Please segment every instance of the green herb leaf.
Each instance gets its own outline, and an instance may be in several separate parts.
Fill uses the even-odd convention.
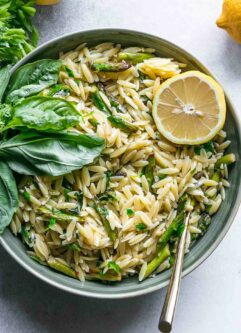
[[[69,68],[66,66],[65,65],[65,70],[69,77],[74,78],[75,76],[74,77],[74,72]]]
[[[49,225],[48,224],[48,229],[52,229],[53,225],[54,227],[56,223],[56,219],[54,218],[50,218]]]
[[[83,134],[63,132],[53,134],[43,135],[36,132],[32,131],[27,133],[22,133],[13,137],[7,141],[0,142],[0,157],[7,162],[11,169],[23,175],[47,175],[56,176],[66,174],[74,170],[81,168],[85,165],[93,162],[95,158],[99,156],[104,147],[104,139]]]
[[[137,231],[142,231],[146,230],[147,227],[146,226],[144,223],[140,223],[135,226]]]
[[[8,84],[10,77],[10,71],[8,66],[3,67],[5,68],[0,69],[0,103],[2,100],[3,96]]]
[[[130,208],[128,208],[127,211],[127,215],[130,217],[132,217],[134,214],[135,213],[134,210],[133,210]]]
[[[69,244],[68,247],[69,249],[76,252],[80,252],[81,250],[80,246],[76,243],[71,243],[73,244]]]
[[[213,154],[214,150],[214,145],[212,141],[210,141],[201,145],[197,146],[194,147],[194,151],[196,155],[200,155],[201,151],[201,149],[203,149],[207,152],[212,152]]]
[[[69,96],[71,91],[70,87],[66,85],[62,84],[57,84],[49,88],[47,96],[55,97],[64,96]]]
[[[16,104],[21,98],[25,98],[37,94],[46,88],[57,83],[60,69],[62,64],[60,60],[56,60],[44,59],[46,60],[41,60],[21,66],[11,77],[6,93],[6,102]]]
[[[0,178],[0,235],[4,231],[6,227],[10,224],[13,216],[18,206],[18,191],[14,177],[12,172],[5,162],[0,161],[0,171],[1,169]]]
[[[26,189],[23,193],[23,196],[26,201],[31,202],[31,196],[27,190]]]
[[[3,131],[3,130],[11,120],[12,118],[12,107],[10,105],[4,104],[0,104],[0,132]]]
[[[34,129],[41,131],[58,131],[73,127],[78,124],[81,118],[77,110],[73,107],[71,103],[62,99],[58,98],[47,97],[39,96],[33,96],[35,97],[30,97],[23,100],[19,103],[14,106],[12,119],[5,128],[5,130],[10,128],[23,127]]]
[[[113,261],[109,261],[108,264],[108,268],[114,270],[116,273],[120,273],[121,272],[121,268],[120,267],[117,263]]]

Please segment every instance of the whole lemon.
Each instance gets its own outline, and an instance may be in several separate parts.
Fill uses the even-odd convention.
[[[241,44],[241,0],[224,0],[223,4],[222,13],[218,20],[216,22],[217,26],[226,30],[233,39],[237,42]]]

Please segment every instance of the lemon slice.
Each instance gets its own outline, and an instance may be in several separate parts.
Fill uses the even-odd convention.
[[[170,141],[177,144],[197,145],[211,140],[224,125],[226,114],[226,107],[224,94],[222,89],[216,81],[210,77],[198,71],[189,71],[179,74],[167,80],[160,86],[154,98],[152,111],[154,120],[160,133]]]

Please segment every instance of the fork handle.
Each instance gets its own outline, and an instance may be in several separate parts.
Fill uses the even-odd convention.
[[[173,268],[171,275],[170,281],[161,314],[159,324],[159,328],[160,332],[165,333],[171,332],[172,328],[172,324],[175,312],[176,305],[178,297],[180,287],[180,283],[182,271],[183,261],[185,249],[185,243],[187,234],[187,230],[190,213],[188,213],[184,223],[185,223],[185,227],[181,237],[180,237],[177,248],[177,251]]]

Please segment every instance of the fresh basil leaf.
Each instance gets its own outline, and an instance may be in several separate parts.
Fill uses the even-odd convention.
[[[80,116],[78,112],[71,103],[62,99],[58,98],[47,97],[39,96],[35,96],[24,99],[19,103],[14,106],[13,111],[13,115],[12,119],[8,124],[5,129],[17,127],[26,127],[31,129],[35,129],[39,131],[46,131],[50,130],[55,131],[59,131],[70,127],[74,127],[81,120]]]
[[[12,107],[10,105],[4,104],[0,104],[0,132],[4,129],[11,120],[12,118]]]
[[[57,60],[44,59],[31,63],[25,65],[19,68],[11,77],[6,93],[6,102],[16,104],[19,99],[29,97],[37,94],[44,89],[52,85],[57,83],[60,69],[62,64],[61,61]]]
[[[65,174],[77,169],[81,168],[85,165],[93,162],[94,159],[99,156],[103,149],[105,143],[104,139],[83,134],[58,133],[45,135],[33,131],[31,132],[24,132],[6,141],[0,142],[0,157],[6,161],[11,169],[21,174],[28,175],[47,175],[56,176]]]
[[[8,66],[3,67],[5,68],[0,69],[0,101],[1,103],[5,90],[6,89],[10,79],[10,71]]]
[[[8,166],[5,162],[0,161],[0,235],[4,231],[6,227],[10,224],[13,216],[18,206],[18,192],[16,183],[12,172]]]

